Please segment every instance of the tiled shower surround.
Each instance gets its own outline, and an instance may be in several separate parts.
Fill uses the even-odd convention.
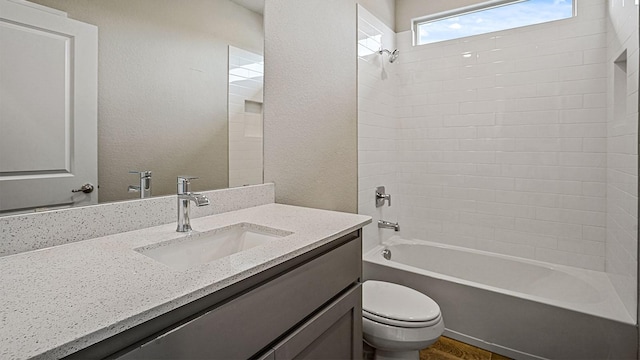
[[[400,58],[393,64],[385,63],[386,79],[379,66],[376,81],[371,80],[371,59],[359,56],[360,106],[373,103],[374,108],[359,109],[360,171],[369,179],[374,163],[386,170],[395,169],[395,173],[377,177],[388,182],[394,190],[402,237],[422,239],[601,271],[615,268],[619,276],[619,287],[627,286],[625,304],[635,317],[635,292],[637,173],[637,127],[638,9],[632,2],[616,13],[607,7],[623,6],[621,0],[577,0],[577,17],[569,19],[414,47],[410,31],[397,33],[395,46],[400,50]],[[624,47],[628,48],[627,110],[623,123],[612,124],[608,92],[613,52],[618,56]],[[375,87],[386,89],[395,105],[394,116],[385,116],[375,92],[362,92]],[[360,212],[375,217],[381,215],[363,207],[373,201],[370,195],[375,184],[360,180]],[[384,141],[382,128],[389,132],[395,129],[395,144]],[[627,31],[626,35],[612,34],[612,24],[617,21],[626,25],[616,27]],[[361,22],[375,23],[370,13],[360,11]],[[392,155],[379,155],[389,148],[396,148]],[[379,127],[374,130],[368,123],[376,119]]]
[[[393,74],[396,63],[392,64],[388,63],[386,55],[383,59],[377,52],[383,46],[392,51],[395,47],[395,33],[365,9],[358,6],[358,52],[359,56],[358,65],[358,176],[358,213],[372,216],[373,224],[364,227],[363,240],[363,248],[365,252],[390,236],[394,235],[394,231],[377,229],[377,220],[397,221],[400,204],[397,176],[398,169],[396,160],[397,154],[397,122],[395,114],[395,97],[397,77]],[[387,193],[392,195],[392,206],[375,207],[375,187],[384,184]]]
[[[639,54],[638,49],[638,7],[631,1],[614,0],[608,2],[607,11],[609,16],[607,38],[608,107],[607,150],[607,193],[606,254],[605,269],[630,314],[636,314],[637,302],[637,289],[638,217],[637,213],[638,205],[638,83]],[[626,76],[621,79],[615,76],[620,64],[613,65],[624,53],[626,57]],[[622,92],[617,97],[613,94],[618,91]],[[616,91],[616,85],[623,88]]]
[[[398,33],[398,45],[403,57],[396,68],[400,83],[397,94],[399,128],[398,151],[400,194],[403,200],[401,212],[407,236],[597,270],[604,270],[605,249],[606,141],[606,26],[604,1],[579,1],[580,16],[572,19],[417,47],[411,46],[411,32]]]

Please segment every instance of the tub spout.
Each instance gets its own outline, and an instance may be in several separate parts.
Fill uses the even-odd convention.
[[[397,232],[400,231],[400,227],[398,223],[394,223],[382,220],[379,220],[378,223],[378,228],[384,228],[393,229]]]

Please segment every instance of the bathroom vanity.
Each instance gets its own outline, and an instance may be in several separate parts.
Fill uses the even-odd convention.
[[[69,357],[78,359],[103,358],[124,344],[133,343],[133,350],[126,348],[114,356],[119,359],[246,359],[265,353],[275,359],[309,358],[356,359],[362,354],[361,321],[361,267],[360,263],[361,245],[359,230],[333,242],[240,282],[220,291],[153,320],[137,329],[124,332]],[[174,323],[164,328],[165,323]]]
[[[0,354],[8,358],[65,358],[73,359],[104,358],[120,359],[233,358],[360,358],[362,353],[361,310],[361,228],[371,220],[365,216],[274,204],[269,204],[191,220],[193,228],[203,233],[241,226],[278,229],[280,236],[265,243],[206,262],[184,267],[169,265],[145,254],[145,250],[184,240],[175,231],[175,223],[112,235],[0,258],[0,286],[4,293],[0,300]]]

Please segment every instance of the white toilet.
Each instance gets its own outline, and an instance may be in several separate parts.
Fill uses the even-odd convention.
[[[363,283],[363,336],[365,341],[375,349],[375,360],[400,359],[419,359],[419,350],[423,349],[434,343],[442,334],[444,330],[444,324],[438,304],[427,296],[413,289],[400,285],[381,281],[369,280]]]

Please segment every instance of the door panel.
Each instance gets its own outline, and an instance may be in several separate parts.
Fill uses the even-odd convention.
[[[45,11],[38,5],[8,0],[0,0],[0,212],[54,206],[97,203],[97,190],[89,194],[70,192],[86,183],[97,185],[97,30],[95,26],[69,19],[63,15]]]

